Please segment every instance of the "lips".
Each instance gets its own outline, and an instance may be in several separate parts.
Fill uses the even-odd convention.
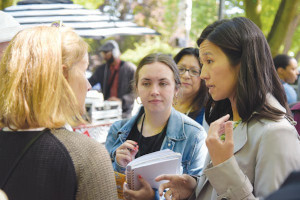
[[[210,85],[206,84],[206,87],[210,90],[207,92],[211,93],[211,91],[215,86],[214,85]]]
[[[184,82],[182,82],[182,85],[192,85],[192,84]]]
[[[153,99],[153,100],[148,101],[151,103],[159,103],[163,101],[157,99]]]

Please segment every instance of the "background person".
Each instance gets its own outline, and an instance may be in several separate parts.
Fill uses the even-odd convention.
[[[166,180],[171,182],[161,184],[159,191],[161,195],[165,188],[170,188],[166,194],[167,198],[186,199],[185,198],[206,200],[217,199],[254,199],[266,196],[278,188],[291,171],[300,170],[300,145],[296,130],[290,117],[287,112],[288,108],[282,85],[274,67],[269,46],[262,32],[250,19],[240,17],[227,20],[220,20],[206,27],[197,42],[199,49],[202,68],[200,77],[205,80],[210,96],[210,101],[206,110],[207,121],[210,125],[206,143],[209,153],[204,165],[203,175],[196,180],[188,175],[177,176],[163,175],[156,178],[157,181]],[[225,138],[220,137],[225,132]]]
[[[19,23],[10,15],[0,10],[0,50],[0,60],[3,52],[8,45],[10,40],[14,37],[14,35],[20,31],[21,29],[21,27]]]
[[[174,57],[174,61],[175,61],[178,67],[180,76],[181,84],[180,90],[181,94],[179,94],[177,99],[175,99],[176,104],[174,104],[174,108],[179,111],[187,115],[202,125],[205,120],[204,117],[205,109],[205,105],[208,99],[208,95],[207,88],[205,85],[205,81],[200,78],[201,67],[200,62],[199,54],[199,50],[195,48],[184,48]]]
[[[284,54],[279,54],[281,55],[278,55],[273,59],[276,70],[280,78],[284,88],[287,99],[288,104],[293,104],[297,102],[297,94],[295,90],[290,84],[294,84],[297,79],[299,74],[298,69],[298,64],[296,60],[296,59]]]
[[[0,125],[3,129],[0,133],[0,144],[1,148],[0,155],[0,187],[7,194],[9,199],[30,199],[34,200],[47,199],[65,200],[82,199],[117,199],[115,179],[110,159],[104,147],[94,140],[83,135],[74,133],[66,129],[67,124],[76,125],[83,123],[82,115],[85,111],[85,95],[91,87],[85,76],[85,72],[88,66],[88,46],[73,30],[63,27],[34,27],[19,32],[10,43],[3,56],[0,67]],[[32,144],[19,161],[15,168],[13,167],[25,146],[30,144],[39,135],[41,136]]]
[[[143,106],[140,110],[137,115],[128,120],[119,121],[113,124],[108,134],[106,142],[106,147],[110,155],[115,170],[124,173],[126,167],[129,162],[138,157],[146,154],[164,149],[169,149],[181,153],[183,172],[191,175],[200,174],[203,167],[204,159],[207,153],[204,143],[206,136],[206,132],[198,123],[181,113],[172,108],[173,98],[177,95],[180,84],[180,79],[177,67],[171,56],[159,53],[148,55],[142,59],[137,68],[134,81],[134,85],[137,95],[141,99]],[[154,198],[154,192],[146,181],[141,180],[142,188],[138,191],[127,190],[124,194],[125,198],[134,199],[149,199]]]
[[[112,40],[108,40],[100,49],[101,55],[107,63],[100,65],[89,79],[90,84],[93,86],[100,82],[102,92],[105,100],[114,101],[122,101],[122,117],[127,118],[131,117],[131,112],[133,108],[134,100],[134,95],[132,91],[131,84],[134,78],[134,75],[136,68],[132,63],[120,60],[120,52],[119,47],[116,41]]]

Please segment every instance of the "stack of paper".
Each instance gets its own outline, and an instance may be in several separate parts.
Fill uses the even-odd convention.
[[[160,184],[164,181],[157,182],[153,179],[162,174],[181,174],[181,161],[182,157],[180,153],[176,153],[166,148],[165,150],[154,152],[140,157],[134,160],[127,165],[126,170],[126,180],[128,185],[130,189],[134,190],[138,190],[140,187],[140,183],[138,180],[138,175],[140,175],[154,188],[158,189]]]

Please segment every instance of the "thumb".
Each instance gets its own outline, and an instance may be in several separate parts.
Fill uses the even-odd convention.
[[[138,175],[138,179],[142,186],[142,187],[146,187],[144,186],[149,187],[147,186],[151,187],[149,183],[140,175]]]
[[[130,151],[131,156],[134,158],[135,158],[135,157],[139,150],[140,149],[136,148],[132,151]]]
[[[225,123],[225,141],[226,143],[233,142],[233,123],[232,121],[228,121],[226,122]]]

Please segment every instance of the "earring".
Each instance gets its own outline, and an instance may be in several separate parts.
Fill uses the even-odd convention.
[[[140,97],[137,97],[136,100],[137,104],[141,105],[142,103]]]
[[[175,106],[177,105],[177,100],[178,102],[177,95],[176,93],[175,96],[174,96],[172,105]]]

